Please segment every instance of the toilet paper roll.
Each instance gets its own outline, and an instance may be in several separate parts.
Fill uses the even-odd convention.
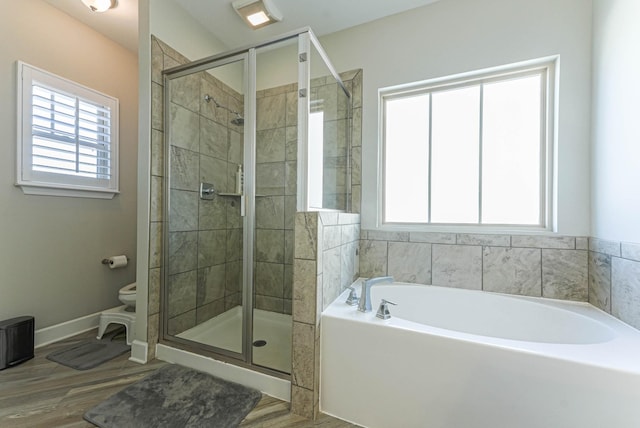
[[[128,262],[127,257],[124,255],[120,255],[118,256],[113,256],[108,258],[110,270],[111,269],[119,268],[127,266]]]

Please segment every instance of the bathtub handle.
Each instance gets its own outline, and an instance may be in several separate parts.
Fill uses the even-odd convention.
[[[385,299],[382,299],[380,305],[376,314],[376,318],[377,317],[384,320],[391,318],[391,315],[389,311],[388,305],[396,305],[396,303],[394,303]]]
[[[357,297],[355,288],[350,286],[348,288],[350,291],[349,295],[346,301],[347,305],[353,306],[357,305],[359,301],[359,298]]]

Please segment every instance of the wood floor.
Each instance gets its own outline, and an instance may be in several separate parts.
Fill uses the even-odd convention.
[[[155,360],[143,365],[128,361],[129,354],[125,354],[90,370],[78,371],[47,360],[46,355],[51,352],[71,345],[80,341],[95,337],[97,331],[92,331],[37,349],[35,353],[35,358],[18,366],[0,371],[0,428],[21,427],[94,427],[82,418],[86,410],[165,364],[161,361]],[[289,403],[264,395],[262,399],[240,426],[244,428],[271,427],[275,428],[312,427],[335,428],[354,427],[354,425],[325,415],[315,422],[289,413]]]

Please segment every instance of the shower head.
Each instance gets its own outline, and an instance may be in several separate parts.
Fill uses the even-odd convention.
[[[208,103],[212,101],[216,108],[221,108],[235,115],[236,117],[230,121],[233,125],[240,126],[244,124],[244,119],[239,112],[233,110],[221,104],[214,98],[207,94],[204,94],[204,101]]]

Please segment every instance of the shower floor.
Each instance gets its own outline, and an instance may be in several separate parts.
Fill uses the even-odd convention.
[[[291,355],[292,321],[291,315],[282,314],[254,309],[253,342],[266,341],[265,346],[253,346],[253,364],[287,373],[291,373]],[[242,351],[242,306],[237,306],[207,321],[177,335],[177,337],[239,353]]]

